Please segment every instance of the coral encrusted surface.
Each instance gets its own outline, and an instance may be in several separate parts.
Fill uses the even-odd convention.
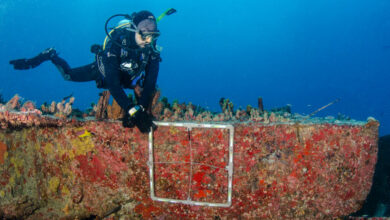
[[[123,128],[119,121],[109,120],[80,120],[44,116],[34,112],[19,112],[3,111],[0,116],[0,218],[42,219],[80,219],[85,218],[134,219],[262,219],[330,219],[346,216],[358,210],[369,192],[377,159],[378,123],[375,119],[360,123],[297,123],[223,122],[234,126],[234,138],[232,200],[231,207],[212,207],[155,201],[151,200],[148,157],[149,136],[139,132],[137,128]],[[228,174],[225,168],[228,162],[229,133],[226,129],[194,128],[189,132],[185,127],[159,127],[154,133],[154,183],[156,197],[214,203],[226,203],[228,187]]]

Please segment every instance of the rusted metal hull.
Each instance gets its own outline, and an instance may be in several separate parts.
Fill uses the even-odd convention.
[[[131,219],[136,218],[144,219],[157,218],[163,219],[210,218],[272,218],[276,219],[295,218],[331,218],[345,216],[358,210],[369,192],[377,158],[378,121],[354,124],[234,123],[233,170],[231,205],[227,207],[214,207],[155,201],[151,200],[150,183],[149,138],[147,134],[142,134],[135,128],[123,128],[119,122],[110,121],[70,121],[46,118],[36,115],[22,116],[4,111],[0,116],[2,127],[0,131],[0,217],[39,218],[39,219],[80,218],[93,216],[106,217],[126,216]],[[228,173],[226,169],[229,159],[229,131],[221,129],[194,128],[190,132],[184,127],[160,127],[153,133],[153,163],[155,195],[161,198],[196,201],[207,203],[226,203],[228,196]]]

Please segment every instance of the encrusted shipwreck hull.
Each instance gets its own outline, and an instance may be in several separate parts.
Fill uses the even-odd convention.
[[[130,219],[138,218],[143,219],[155,218],[162,219],[209,218],[272,218],[276,219],[295,218],[331,218],[345,216],[360,209],[370,189],[377,156],[378,122],[374,120],[363,123],[346,124],[254,123],[232,123],[234,128],[233,145],[231,194],[229,196],[229,142],[232,135],[228,129],[210,128],[193,128],[160,126],[153,134],[153,144],[149,145],[149,135],[140,133],[136,128],[123,128],[118,121],[80,121],[50,118],[34,114],[23,114],[0,112],[1,127],[0,134],[0,217],[11,218],[49,219],[126,216]],[[155,187],[153,195],[168,201],[155,201],[151,199],[151,186]],[[182,200],[190,204],[172,203],[173,199]],[[229,207],[214,207],[206,204],[222,204]],[[149,149],[154,149],[150,162]],[[155,178],[150,178],[151,166]],[[190,205],[201,201],[205,205]]]

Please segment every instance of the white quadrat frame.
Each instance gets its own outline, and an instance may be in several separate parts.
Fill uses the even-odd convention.
[[[232,190],[233,168],[233,155],[234,133],[234,129],[233,125],[229,124],[221,124],[203,123],[181,122],[183,123],[175,122],[157,122],[153,122],[158,126],[164,126],[183,127],[187,128],[187,131],[191,131],[193,127],[194,128],[224,129],[229,129],[229,159],[228,164],[225,168],[228,173],[228,186],[227,199],[225,203],[202,202],[198,201],[193,201],[188,194],[187,200],[183,200],[167,198],[163,198],[155,196],[154,175],[154,163],[153,149],[154,151],[153,142],[153,128],[149,134],[149,158],[148,162],[150,179],[150,189],[151,199],[155,201],[175,203],[185,204],[190,205],[194,205],[216,207],[230,207],[232,203]],[[191,173],[189,187],[191,187]],[[191,160],[191,172],[192,170],[192,158]],[[190,147],[190,151],[192,150]]]

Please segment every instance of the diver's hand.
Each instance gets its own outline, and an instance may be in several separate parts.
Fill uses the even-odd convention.
[[[146,133],[150,132],[152,127],[154,128],[157,126],[153,123],[152,118],[152,116],[147,113],[144,110],[142,113],[141,111],[137,117],[136,116],[135,123],[138,128],[142,133]]]
[[[30,62],[26,59],[22,58],[24,59],[18,59],[9,61],[10,64],[13,65],[14,69],[20,70],[24,70],[32,68],[31,67],[31,66]]]
[[[122,117],[122,123],[123,127],[126,127],[131,128],[135,126],[134,118],[132,117],[130,117],[130,116],[127,112],[124,117],[123,119]]]
[[[131,119],[130,120],[134,122],[134,123],[137,127],[142,133],[146,133],[150,132],[152,126],[156,126],[154,124],[153,125],[152,116],[147,113],[146,112],[142,105],[136,105],[129,110],[128,114]]]

